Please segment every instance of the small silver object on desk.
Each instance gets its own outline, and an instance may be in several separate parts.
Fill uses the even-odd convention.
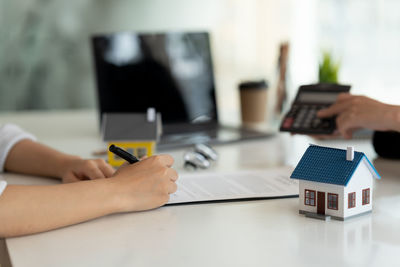
[[[193,151],[189,151],[184,154],[184,167],[187,169],[198,169],[196,168],[206,169],[210,167],[210,161],[209,161],[201,154]]]
[[[209,146],[205,144],[200,143],[195,145],[194,150],[195,151],[189,151],[184,154],[184,166],[186,169],[190,169],[195,170],[199,168],[204,169],[208,169],[211,165],[211,161],[215,161],[218,159],[218,155],[216,151]]]
[[[206,159],[210,160],[215,161],[218,159],[218,155],[216,151],[209,146],[205,144],[201,144],[201,143],[195,145],[195,152],[199,153],[205,157]]]

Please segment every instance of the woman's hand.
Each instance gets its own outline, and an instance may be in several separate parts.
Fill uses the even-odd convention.
[[[400,127],[400,107],[398,106],[388,105],[364,96],[356,96],[345,93],[339,95],[336,103],[329,107],[318,112],[317,117],[324,118],[336,116],[336,123],[338,132],[346,139],[350,139],[354,131],[361,128],[368,128],[374,130],[379,130],[383,131],[390,130],[398,130]]]
[[[151,209],[159,207],[167,203],[169,199],[169,195],[175,192],[177,189],[176,181],[178,177],[177,173],[172,167],[174,160],[170,155],[156,155],[144,159],[137,163],[129,165],[124,165],[118,169],[112,178],[107,181],[111,184],[117,200],[118,211],[122,212],[137,211]]]
[[[68,183],[80,181],[85,180],[89,180],[107,178],[111,177],[115,172],[112,166],[107,163],[102,159],[95,159],[85,160],[78,157],[72,157],[65,162],[65,167],[60,175],[63,183]]]

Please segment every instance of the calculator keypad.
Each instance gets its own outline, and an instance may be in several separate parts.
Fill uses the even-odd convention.
[[[335,127],[333,118],[325,119],[321,119],[317,117],[316,113],[321,109],[328,107],[328,105],[307,105],[303,104],[299,105],[298,104],[294,104],[291,109],[286,116],[282,124],[281,130],[305,132],[331,132]]]

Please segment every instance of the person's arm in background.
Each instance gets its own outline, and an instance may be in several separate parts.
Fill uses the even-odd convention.
[[[336,116],[336,123],[338,132],[346,139],[350,139],[354,131],[361,128],[366,128],[379,131],[393,131],[400,132],[400,106],[385,104],[367,97],[348,94],[340,94],[336,102],[331,106],[318,112],[317,117],[324,118]]]
[[[109,179],[99,179],[66,184],[39,186],[9,185],[0,197],[0,237],[7,237],[25,235],[49,230],[85,221],[109,214],[120,212],[139,211],[159,207],[167,202],[170,194],[176,191],[177,187],[175,182],[178,176],[175,170],[171,168],[174,159],[166,154],[147,158],[138,163],[122,167]],[[32,170],[37,171],[36,166],[31,169],[24,169],[27,171]],[[49,171],[49,174],[56,174]]]
[[[26,139],[20,141],[12,147],[7,156],[4,166],[5,171],[26,174],[58,178],[62,179],[64,183],[69,182],[74,182],[82,180],[106,178],[112,176],[115,171],[113,168],[102,159],[88,160],[83,159],[77,156],[70,155],[63,153],[44,145],[31,140]]]
[[[0,125],[0,173],[6,171],[26,174],[52,177],[61,179],[65,182],[74,182],[82,180],[102,178],[110,177],[114,173],[114,169],[103,160],[99,159],[95,160],[85,160],[78,157],[62,153],[49,147],[36,142],[36,138],[31,134],[26,132],[16,125],[12,124]]]

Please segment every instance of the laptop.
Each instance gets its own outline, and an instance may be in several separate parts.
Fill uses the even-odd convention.
[[[270,134],[246,129],[219,125],[215,91],[215,86],[209,35],[207,32],[185,32],[151,33],[120,32],[93,36],[91,40],[93,52],[97,85],[97,91],[100,121],[104,113],[125,113],[145,112],[149,107],[153,107],[162,115],[163,133],[160,142],[156,145],[158,150],[169,149],[201,143],[217,144],[270,136]]]

